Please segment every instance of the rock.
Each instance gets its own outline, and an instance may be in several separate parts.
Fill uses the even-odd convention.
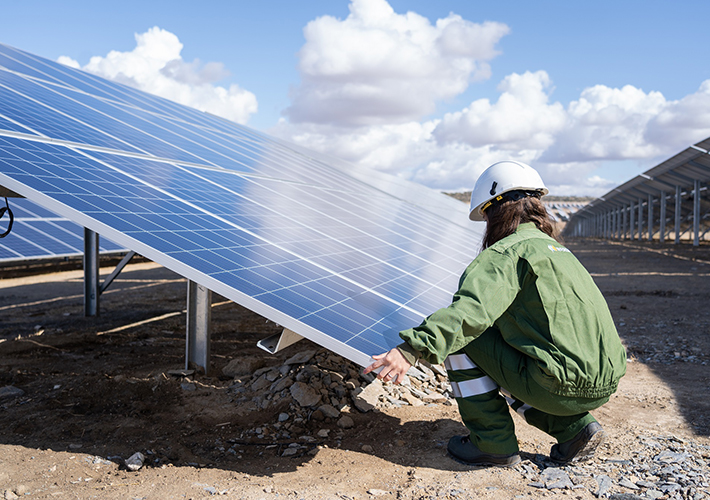
[[[625,478],[621,478],[618,482],[619,485],[626,488],[634,490],[638,490],[639,488],[638,486],[628,479],[624,477]]]
[[[422,397],[422,401],[429,403],[442,403],[448,399],[443,395],[437,392],[433,392],[429,394],[427,394],[423,399]]]
[[[436,374],[448,378],[448,374],[444,366],[440,365],[436,364],[438,365],[430,365],[430,369]]]
[[[294,365],[303,364],[309,362],[317,352],[314,350],[309,350],[307,351],[299,352],[284,362],[284,365]]]
[[[389,492],[384,490],[376,489],[370,489],[366,492],[372,496],[380,496],[389,495]]]
[[[327,438],[330,432],[330,429],[322,429],[318,431],[317,436],[321,438]]]
[[[281,456],[284,457],[294,456],[295,455],[299,452],[298,448],[293,447],[289,447],[284,450],[284,451]]]
[[[416,367],[412,366],[407,372],[407,376],[415,378],[421,381],[426,381],[433,378],[433,373],[427,368],[422,365],[418,366],[420,367]]]
[[[372,446],[366,444],[361,447],[361,450],[366,453],[371,453],[374,451]]]
[[[292,377],[282,377],[282,378],[273,383],[270,388],[270,392],[278,393],[285,389],[289,388],[293,385],[294,381]]]
[[[354,406],[361,412],[367,412],[373,410],[379,401],[380,396],[385,396],[385,391],[382,383],[379,379],[375,379],[374,381],[363,388],[361,388],[352,392],[352,398]]]
[[[421,400],[412,394],[411,392],[407,391],[402,394],[402,399],[410,405],[413,406],[423,406],[424,404]]]
[[[340,411],[333,406],[329,404],[324,404],[319,407],[318,410],[322,412],[323,415],[327,418],[338,418],[340,415]]]
[[[595,478],[598,486],[598,490],[594,493],[596,497],[601,497],[607,494],[612,484],[612,481],[610,477],[606,475],[600,475]]]
[[[570,489],[574,486],[568,474],[560,468],[552,467],[544,470],[541,475],[545,483],[545,487],[548,489]]]
[[[287,421],[289,419],[289,415],[286,413],[280,413],[278,416],[278,421],[281,422]]]
[[[23,396],[26,392],[22,390],[13,386],[5,386],[0,389],[0,401],[8,399],[12,399]]]
[[[11,490],[7,489],[9,490],[5,490],[4,495],[4,499],[7,500],[18,500],[20,497]]]
[[[140,452],[136,452],[127,459],[125,460],[125,464],[128,469],[132,471],[137,471],[142,468],[145,460],[145,456]]]
[[[346,415],[345,415],[338,420],[337,424],[340,428],[347,429],[354,427],[354,422],[352,418]]]
[[[321,395],[306,384],[302,382],[295,382],[289,389],[291,396],[298,402],[300,406],[305,407],[315,406],[317,404],[321,401]]]
[[[263,374],[253,382],[251,386],[251,390],[255,392],[261,391],[272,384],[268,379],[266,375],[267,374]]]
[[[194,383],[186,382],[182,382],[181,385],[182,390],[189,392],[195,391],[196,390],[196,386]]]
[[[677,453],[666,450],[654,457],[654,461],[666,463],[681,463],[686,460],[692,456],[688,453]]]

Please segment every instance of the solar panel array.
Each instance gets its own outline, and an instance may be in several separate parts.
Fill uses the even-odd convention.
[[[466,221],[467,205],[420,186],[331,160],[216,117],[0,44],[0,185],[19,193],[41,207],[95,231],[122,246],[135,251],[317,343],[364,366],[371,355],[388,350],[399,343],[398,331],[418,324],[424,316],[449,303],[461,272],[479,250],[481,227]]]

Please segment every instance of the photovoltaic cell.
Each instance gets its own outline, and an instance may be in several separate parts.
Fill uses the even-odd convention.
[[[0,241],[0,262],[48,240],[61,244],[61,252],[79,248],[80,238],[48,233],[49,226],[64,231],[66,219],[88,228],[175,271],[360,364],[399,343],[398,331],[418,324],[428,313],[448,304],[461,272],[475,255],[480,244],[480,226],[468,223],[466,205],[417,185],[353,167],[205,113],[0,45],[0,176],[0,184],[65,219],[29,221],[10,245]],[[46,237],[30,236],[30,231],[41,231]],[[18,123],[30,129],[18,130]]]

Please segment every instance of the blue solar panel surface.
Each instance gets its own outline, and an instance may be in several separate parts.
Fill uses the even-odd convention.
[[[424,316],[449,303],[461,272],[479,250],[481,226],[467,222],[467,205],[417,185],[332,160],[205,113],[0,45],[0,184],[27,197],[36,204],[88,228],[175,271],[364,366],[373,355],[399,344],[398,331],[418,324]],[[71,248],[77,241],[52,237]]]
[[[76,257],[83,255],[83,228],[64,217],[58,216],[38,205],[24,198],[9,198],[9,205],[14,215],[14,223],[11,233],[0,241],[0,265],[16,264],[31,259],[44,259],[53,258]],[[100,254],[126,252],[125,248],[105,238],[100,238]],[[6,215],[0,222],[0,226],[4,232],[9,219]]]

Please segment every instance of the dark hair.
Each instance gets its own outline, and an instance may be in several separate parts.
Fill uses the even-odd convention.
[[[487,223],[482,248],[486,249],[498,241],[514,233],[521,223],[533,222],[538,229],[553,238],[559,240],[556,228],[545,207],[541,200],[534,196],[528,196],[521,199],[505,201],[490,206],[484,212]]]

